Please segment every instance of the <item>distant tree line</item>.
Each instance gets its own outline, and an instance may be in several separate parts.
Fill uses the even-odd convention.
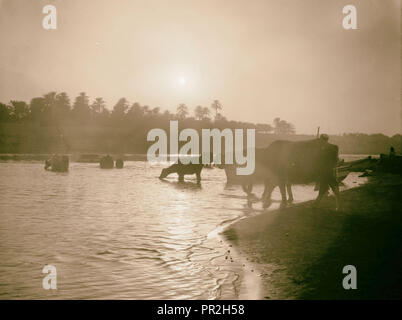
[[[141,105],[137,102],[131,104],[124,98],[119,99],[111,110],[108,109],[104,100],[100,97],[95,98],[92,102],[85,92],[81,92],[74,100],[72,105],[69,96],[64,92],[60,93],[50,92],[40,97],[34,97],[28,105],[25,101],[12,100],[8,104],[0,103],[0,123],[11,122],[29,122],[46,126],[66,124],[78,126],[92,124],[103,126],[122,126],[140,121],[149,123],[153,127],[161,121],[165,120],[198,121],[213,127],[217,124],[221,125],[225,123],[230,123],[229,128],[235,128],[236,124],[241,128],[254,128],[267,133],[284,134],[295,134],[295,128],[292,124],[279,118],[275,118],[272,124],[260,124],[232,121],[228,121],[221,113],[223,107],[219,100],[214,100],[210,107],[196,106],[193,111],[193,116],[191,116],[190,108],[183,103],[178,105],[176,109],[176,113],[172,113],[168,110],[162,112],[159,107],[152,108],[147,105]]]
[[[184,103],[178,105],[174,114],[168,110],[163,111],[158,107],[152,107],[138,103],[129,103],[126,98],[121,98],[111,109],[107,108],[105,101],[100,96],[91,101],[86,92],[81,92],[72,102],[66,93],[50,92],[40,97],[35,97],[29,102],[13,100],[6,104],[0,102],[0,124],[3,128],[0,132],[0,152],[47,152],[55,149],[57,144],[69,144],[70,149],[82,151],[138,152],[146,152],[147,144],[146,137],[149,130],[153,128],[169,129],[169,120],[179,120],[180,128],[194,128],[200,130],[204,128],[253,128],[262,133],[287,134],[295,134],[295,127],[286,121],[276,118],[272,124],[253,123],[236,121],[229,121],[222,113],[223,107],[219,100],[214,100],[209,107],[199,105],[192,110]]]
[[[195,106],[192,110],[184,103],[177,105],[175,114],[167,110],[163,111],[158,107],[152,107],[138,103],[130,103],[124,98],[119,99],[112,108],[108,108],[103,98],[99,97],[91,100],[85,92],[81,92],[72,102],[66,93],[50,92],[40,97],[35,97],[28,103],[21,101],[13,100],[8,103],[0,103],[0,153],[43,153],[59,151],[64,152],[86,152],[145,153],[148,147],[147,134],[150,129],[157,128],[169,130],[169,120],[179,120],[179,129],[192,128],[199,130],[205,128],[256,129],[256,143],[258,147],[266,146],[271,142],[278,139],[300,140],[313,138],[314,136],[296,135],[294,125],[280,118],[273,119],[272,123],[256,123],[228,120],[223,114],[223,106],[218,99],[213,101],[210,106]],[[331,136],[330,141],[339,145],[342,153],[356,153],[375,154],[387,151],[392,144],[399,153],[401,146],[401,135],[390,137],[381,134],[371,135],[361,134],[346,134],[338,136]]]

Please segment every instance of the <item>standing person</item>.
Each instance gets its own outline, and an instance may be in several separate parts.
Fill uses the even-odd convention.
[[[390,147],[389,158],[391,159],[395,157],[395,150],[393,146]]]
[[[328,135],[324,133],[325,134],[321,134],[318,139],[322,144],[322,145],[321,149],[325,148],[325,146],[328,142],[329,141],[329,137]],[[314,191],[318,191],[320,186],[320,185],[319,181],[316,181],[314,189]],[[320,131],[318,131],[317,136],[319,132]]]

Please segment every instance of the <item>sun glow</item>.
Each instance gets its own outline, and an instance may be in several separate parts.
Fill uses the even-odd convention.
[[[188,81],[186,77],[182,76],[178,78],[178,84],[183,87],[187,85]]]

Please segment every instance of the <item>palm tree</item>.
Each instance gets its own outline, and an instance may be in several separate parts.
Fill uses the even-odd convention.
[[[56,102],[56,98],[57,94],[56,92],[50,92],[44,95],[43,96],[45,102],[46,108],[50,108],[54,106]]]
[[[25,118],[28,116],[29,112],[29,106],[24,101],[20,101],[12,100],[10,102],[12,113],[17,121]]]
[[[151,114],[154,116],[158,116],[160,112],[160,108],[158,107],[156,107],[151,110]]]
[[[215,110],[215,117],[216,119],[218,115],[218,111],[223,109],[221,108],[223,108],[220,102],[218,101],[220,100],[214,100],[212,104],[211,105],[211,109]]]
[[[43,117],[45,106],[44,98],[42,97],[36,97],[32,99],[31,100],[30,105],[31,119],[35,122],[39,122],[43,121]]]
[[[210,111],[208,107],[204,107],[203,110],[203,120],[210,120],[209,115],[210,117]]]
[[[127,114],[131,120],[135,120],[139,118],[143,117],[144,113],[144,111],[140,104],[137,102],[134,102],[128,111]]]
[[[200,106],[197,106],[194,111],[195,117],[198,120],[205,120],[209,119],[210,112],[209,108]]]
[[[56,116],[56,99],[57,93],[53,91],[43,95],[44,101],[43,99],[44,104],[44,108],[43,113],[44,113],[44,117],[48,122],[52,122],[55,120]]]
[[[170,112],[169,110],[165,110],[163,113],[163,117],[169,120],[173,118],[173,116]]]
[[[129,104],[126,98],[120,98],[116,104],[115,104],[111,113],[111,119],[112,123],[116,126],[118,126],[122,125],[125,121],[126,117],[126,113],[129,106]]]
[[[144,105],[142,108],[143,112],[144,115],[148,115],[150,111],[150,109],[148,105]]]
[[[226,117],[224,117],[221,113],[217,113],[215,117],[215,121],[227,121]]]
[[[7,104],[0,103],[0,122],[7,122],[10,118],[11,113],[10,106],[6,105]]]
[[[262,133],[269,133],[273,131],[273,127],[269,124],[265,124],[257,123],[256,126],[257,131],[258,131]]]
[[[105,102],[102,97],[97,97],[91,105],[90,107],[92,112],[95,114],[99,114],[103,112],[103,110],[105,107]]]
[[[194,111],[195,119],[200,120],[204,119],[203,118],[203,110],[204,110],[202,106],[200,106],[200,105],[196,107]]]
[[[293,134],[295,133],[295,129],[294,125],[284,120],[282,120],[278,117],[274,119],[274,133],[277,134]]]
[[[178,108],[177,106],[177,111],[176,113],[178,117],[178,118],[182,120],[186,118],[186,116],[190,113],[188,112],[188,108],[185,104],[181,103],[183,104],[179,104]]]
[[[121,98],[115,105],[113,108],[112,114],[119,116],[124,116],[128,108],[128,100],[127,102],[126,98]]]
[[[55,97],[55,116],[57,120],[64,120],[68,117],[71,110],[71,106],[69,97],[68,97],[67,93],[63,92],[58,94]]]
[[[76,120],[77,121],[83,123],[87,121],[89,119],[90,115],[89,98],[86,94],[85,92],[81,92],[75,99],[72,110],[72,112]]]
[[[281,121],[279,117],[277,117],[273,120],[274,126],[274,128],[277,128],[279,125],[280,121]]]

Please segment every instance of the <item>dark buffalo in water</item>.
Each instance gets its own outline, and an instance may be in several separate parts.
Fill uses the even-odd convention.
[[[110,155],[106,155],[100,159],[100,168],[105,169],[110,169],[114,168],[114,163],[113,159]]]
[[[124,167],[124,163],[123,159],[120,158],[116,160],[115,163],[115,167],[118,169],[122,169]]]
[[[338,162],[338,146],[329,143],[321,139],[314,139],[312,140],[294,142],[282,140],[275,141],[262,151],[256,154],[256,171],[255,175],[260,179],[264,179],[265,188],[263,195],[264,207],[268,207],[271,201],[271,193],[276,186],[279,186],[282,198],[282,206],[286,205],[288,201],[286,198],[286,189],[288,190],[290,201],[292,201],[291,184],[306,184],[314,182],[319,182],[319,194],[316,200],[316,205],[327,192],[330,186],[335,195],[337,209],[339,205],[339,191],[335,168]],[[248,193],[252,192],[251,191],[254,180],[253,175],[243,181],[243,189]]]
[[[159,178],[162,179],[166,178],[169,175],[173,173],[177,173],[179,178],[179,181],[182,182],[184,181],[184,176],[186,175],[190,175],[195,174],[197,178],[197,182],[200,183],[201,179],[201,173],[203,166],[201,162],[201,157],[199,160],[199,164],[192,164],[194,163],[185,164],[181,163],[180,160],[176,163],[168,167],[169,168],[162,169],[162,171]]]
[[[54,155],[49,159],[45,161],[45,170],[47,170],[57,172],[67,172],[69,168],[69,157],[66,155],[56,155],[58,154]]]

